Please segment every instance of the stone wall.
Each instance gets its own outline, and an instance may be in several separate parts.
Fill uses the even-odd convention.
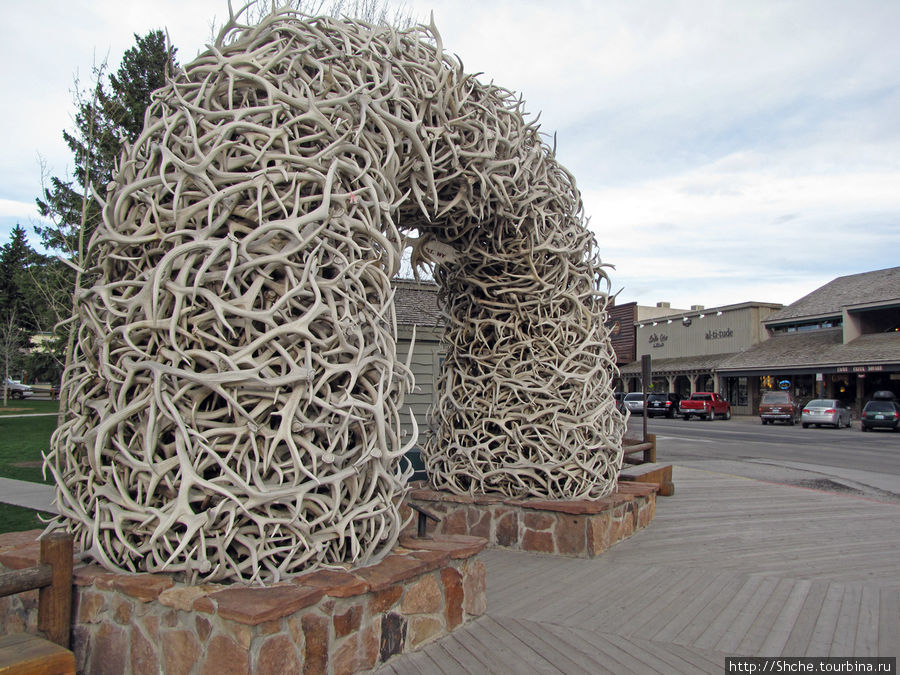
[[[80,673],[189,673],[199,675],[237,673],[350,673],[371,669],[390,658],[445,635],[485,610],[485,566],[477,556],[487,542],[467,536],[441,536],[428,541],[404,537],[392,553],[379,563],[365,568],[314,571],[273,586],[219,585],[185,586],[164,575],[111,573],[95,565],[76,565],[74,576],[73,648]],[[36,632],[36,591],[0,599],[0,632]],[[0,569],[20,569],[37,563],[39,531],[0,535]]]
[[[617,542],[648,526],[655,515],[657,484],[620,483],[616,491],[605,498],[594,500],[555,501],[510,499],[500,496],[464,496],[424,488],[412,489],[408,500],[442,519],[438,525],[428,520],[428,531],[440,534],[467,535],[487,539],[490,545],[509,549],[576,557],[592,557],[600,554]]]

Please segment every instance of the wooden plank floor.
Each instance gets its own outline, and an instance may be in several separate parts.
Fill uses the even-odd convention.
[[[487,614],[442,639],[384,664],[378,673],[724,673],[726,656],[900,656],[900,505],[851,496],[822,492],[693,469],[675,468],[676,495],[657,499],[657,513],[652,525],[593,560],[574,559],[490,549],[481,554],[487,567]]]

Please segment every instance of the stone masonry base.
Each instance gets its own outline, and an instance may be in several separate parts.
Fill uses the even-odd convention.
[[[408,498],[410,502],[440,517],[440,523],[428,522],[428,531],[442,535],[468,535],[487,539],[491,546],[574,557],[592,557],[600,554],[619,541],[648,526],[655,515],[657,485],[650,483],[620,483],[615,492],[602,499],[564,501],[518,500],[497,496],[464,496],[423,488],[413,489]]]
[[[395,656],[445,635],[485,610],[485,566],[476,556],[487,543],[475,537],[453,535],[424,540],[404,537],[392,553],[375,565],[347,570],[317,570],[268,587],[210,584],[194,586],[177,583],[164,574],[114,574],[94,565],[75,565],[72,645],[79,673],[191,673],[196,675],[240,673],[352,673],[371,669]],[[0,634],[36,631],[37,590],[0,599]],[[25,568],[37,563],[39,530],[0,535],[0,570]]]

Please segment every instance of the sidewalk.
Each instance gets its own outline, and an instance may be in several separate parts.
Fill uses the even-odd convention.
[[[53,503],[55,496],[55,487],[51,485],[16,480],[0,477],[0,502],[58,515],[58,511]]]

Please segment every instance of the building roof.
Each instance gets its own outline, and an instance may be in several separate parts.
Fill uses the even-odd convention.
[[[701,373],[719,369],[720,365],[735,354],[731,353],[721,354],[651,359],[651,370],[654,375],[670,375],[685,374],[694,372]],[[631,375],[640,375],[642,371],[641,361],[639,360],[620,367],[620,374],[624,376]]]
[[[661,303],[656,306],[648,306],[638,305],[636,315],[638,321],[644,321],[671,315],[680,315],[691,310],[684,309],[672,308],[666,303]]]
[[[839,277],[784,308],[766,317],[764,323],[769,324],[842,315],[842,308],[860,305],[875,305],[887,303],[900,303],[900,266],[881,270]]]
[[[767,308],[777,310],[783,308],[783,305],[776,303],[752,301],[745,302],[699,309],[683,310],[670,310],[675,313],[667,314],[661,317],[646,317],[635,321],[636,324],[652,322],[653,320],[666,319],[679,320],[685,318],[692,318],[700,316],[742,310],[750,308]]]
[[[434,283],[400,279],[396,279],[392,281],[395,291],[394,299],[397,324],[401,326],[444,326],[444,320],[437,301],[438,286]]]
[[[900,363],[900,333],[894,332],[865,334],[844,345],[842,328],[835,328],[779,334],[733,356],[719,366],[719,373],[727,373],[733,371],[762,370],[777,370],[801,365],[807,368]]]

